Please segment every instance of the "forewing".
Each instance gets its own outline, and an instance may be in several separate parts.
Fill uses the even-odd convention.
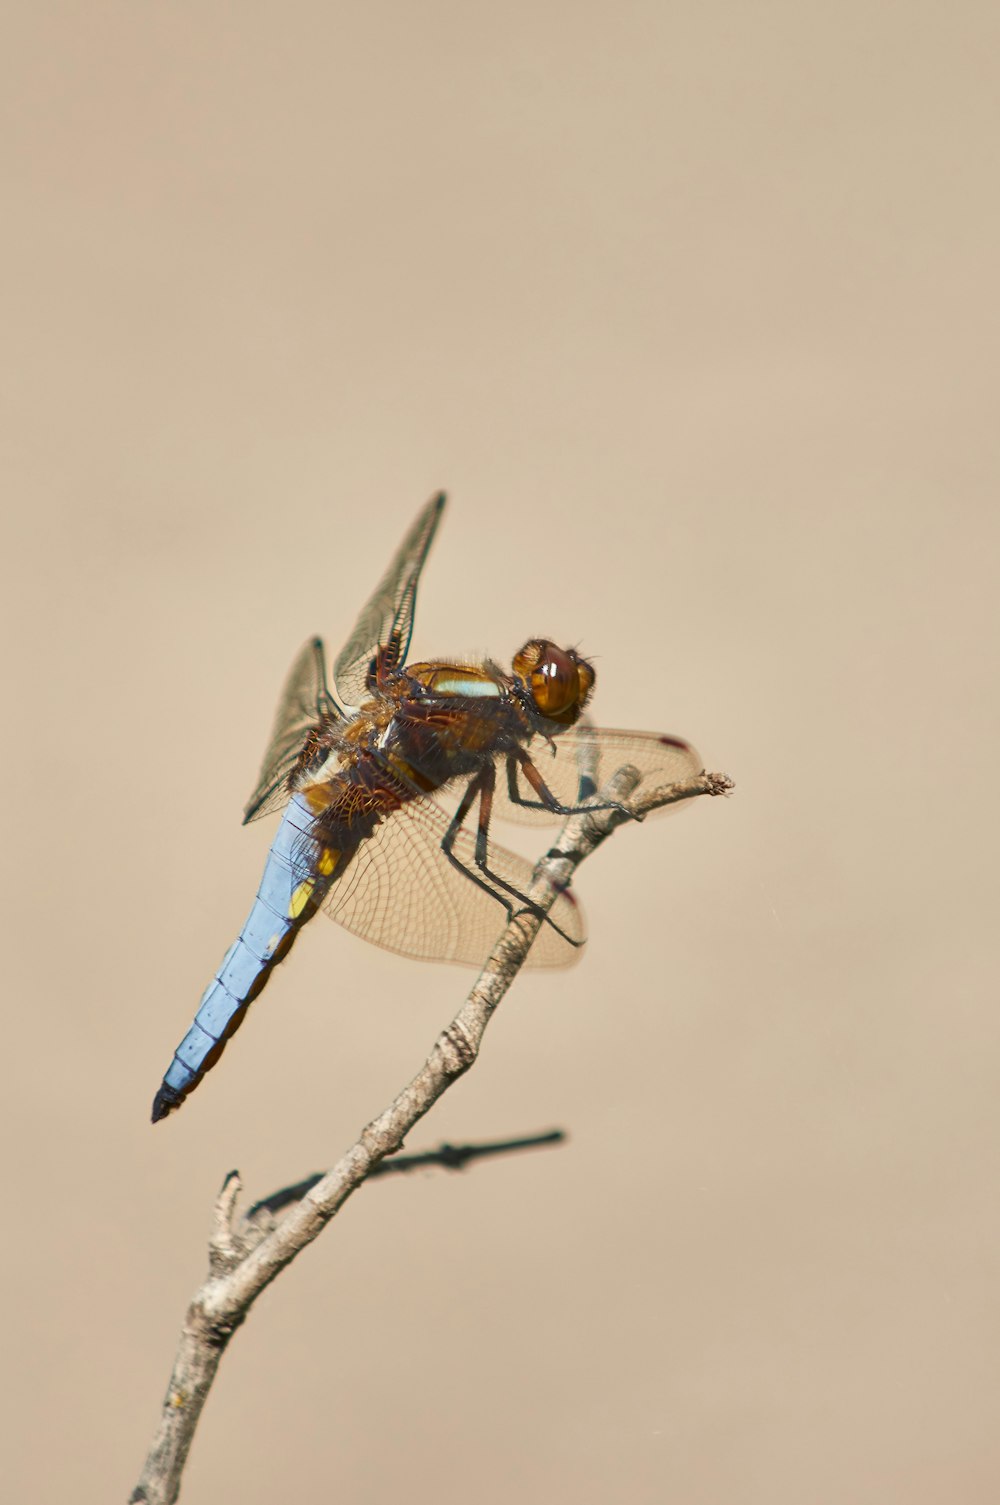
[[[310,728],[323,717],[342,719],[343,714],[327,689],[325,674],[325,652],[322,640],[316,637],[305,644],[293,664],[285,684],[257,784],[245,808],[244,824],[282,807],[289,799],[288,778]]]
[[[576,806],[588,802],[614,772],[627,765],[636,768],[642,777],[636,793],[687,779],[703,771],[702,761],[695,749],[682,739],[655,733],[597,728],[585,720],[555,736],[550,744],[536,736],[527,746],[528,753],[551,792],[562,806]],[[547,810],[521,806],[509,800],[507,766],[500,762],[493,813],[497,818],[521,823],[556,822],[565,817]],[[516,788],[522,798],[536,802],[538,798],[519,771]],[[686,801],[662,807],[666,811],[682,808]]]
[[[382,947],[414,958],[482,965],[507,921],[504,907],[451,864],[440,846],[450,823],[448,814],[427,797],[410,800],[386,819],[361,845],[342,879],[334,882],[322,906],[326,912],[351,932]],[[580,953],[545,922],[528,954],[526,965],[540,967],[568,966]],[[491,869],[524,894],[532,883],[532,864],[491,841],[488,856]],[[566,891],[558,896],[550,912],[552,919],[574,941],[584,940],[583,914],[574,897]],[[454,854],[474,873],[474,839],[463,830],[455,841]]]
[[[397,663],[404,664],[411,635],[417,584],[445,503],[444,493],[433,496],[420,512],[375,591],[362,611],[350,637],[337,658],[334,668],[334,681],[338,695],[345,706],[355,708],[369,698],[367,680],[372,660],[378,648],[387,644],[394,632],[398,635],[400,647]]]

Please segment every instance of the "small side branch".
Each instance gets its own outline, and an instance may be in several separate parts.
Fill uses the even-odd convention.
[[[334,1167],[308,1188],[276,1226],[264,1227],[261,1219],[236,1214],[240,1182],[234,1171],[227,1177],[216,1203],[209,1253],[209,1276],[188,1307],[157,1431],[139,1481],[130,1498],[131,1505],[173,1505],[179,1494],[181,1477],[197,1424],[224,1350],[259,1295],[322,1230],[359,1186],[401,1148],[407,1135],[443,1093],[475,1063],[491,1017],[516,976],[555,896],[568,886],[577,868],[618,826],[679,800],[728,794],[734,786],[725,774],[708,774],[644,793],[629,803],[641,777],[634,768],[620,769],[600,793],[600,802],[617,802],[616,808],[574,815],[566,822],[553,849],[540,861],[529,897],[533,910],[516,913],[504,930],[461,1009],[436,1040],[423,1066],[389,1106],[368,1124]]]

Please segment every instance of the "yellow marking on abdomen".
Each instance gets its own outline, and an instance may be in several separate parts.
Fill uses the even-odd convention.
[[[298,919],[302,914],[312,899],[315,885],[312,879],[307,879],[300,883],[293,892],[289,904],[288,917],[293,920]]]
[[[332,803],[333,793],[331,781],[312,782],[303,790],[302,794],[314,814],[320,814]]]
[[[306,908],[313,900],[316,886],[313,877],[302,881],[293,891],[288,908],[288,917],[294,920],[300,918]],[[332,877],[342,856],[342,852],[336,849],[324,847],[320,852],[316,865],[317,874],[324,878]]]

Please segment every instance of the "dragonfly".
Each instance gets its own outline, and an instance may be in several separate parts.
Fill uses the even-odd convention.
[[[446,502],[440,492],[421,509],[333,665],[334,695],[327,683],[325,644],[317,636],[303,646],[288,675],[256,788],[245,807],[244,823],[283,811],[251,911],[201,999],[193,1022],[174,1054],[152,1106],[154,1124],[176,1110],[212,1067],[308,921],[321,911],[358,936],[411,958],[481,965],[506,921],[518,911],[537,909],[526,897],[534,876],[531,863],[493,840],[493,820],[552,822],[583,809],[605,809],[596,795],[602,781],[624,764],[635,768],[645,786],[674,783],[701,772],[700,758],[688,742],[676,736],[595,728],[584,713],[595,688],[595,667],[575,650],[538,636],[524,643],[506,670],[494,662],[439,659],[407,664],[418,584]],[[527,965],[550,967],[572,962],[585,938],[582,911],[570,888],[558,891],[528,954]]]

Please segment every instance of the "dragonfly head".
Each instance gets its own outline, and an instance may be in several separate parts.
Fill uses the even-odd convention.
[[[593,667],[572,649],[562,649],[549,640],[537,639],[526,643],[514,657],[512,667],[522,695],[537,714],[562,726],[570,726],[578,719],[594,687],[595,673]]]

